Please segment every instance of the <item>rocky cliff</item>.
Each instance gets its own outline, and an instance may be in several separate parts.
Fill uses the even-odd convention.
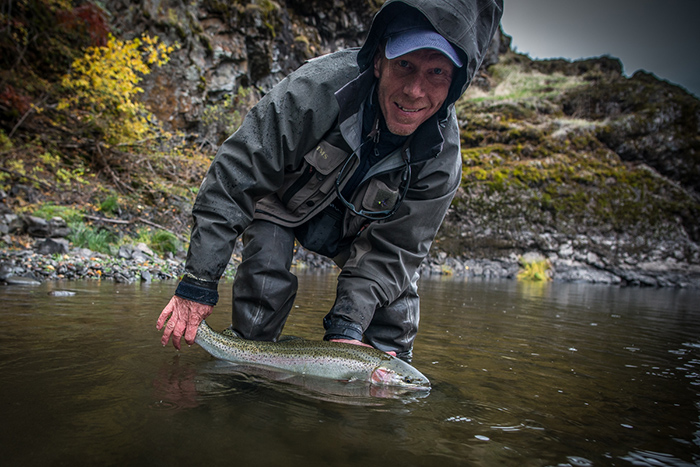
[[[361,0],[292,0],[277,2],[266,0],[250,2],[207,0],[186,3],[175,0],[131,2],[124,0],[106,1],[115,28],[128,38],[146,33],[159,36],[170,43],[179,44],[179,48],[172,56],[170,64],[150,77],[145,86],[145,101],[160,120],[216,145],[227,136],[231,128],[214,121],[217,107],[226,107],[226,98],[242,90],[251,90],[242,102],[237,103],[239,110],[243,112],[267,90],[308,59],[341,49],[359,45],[378,5]]]
[[[581,61],[535,61],[507,50],[457,106],[462,122],[464,169],[463,185],[436,243],[449,257],[462,257],[465,263],[474,258],[498,258],[505,266],[493,265],[485,274],[512,275],[519,256],[528,253],[551,263],[551,274],[558,279],[622,284],[677,285],[697,283],[700,233],[698,185],[700,165],[700,102],[684,90],[642,71],[625,78],[619,61],[610,57]]]

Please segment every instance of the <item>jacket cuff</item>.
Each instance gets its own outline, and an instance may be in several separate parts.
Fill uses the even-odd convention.
[[[324,336],[324,340],[339,339],[356,340],[361,341],[363,337],[362,329],[358,324],[346,321],[342,319],[333,319],[326,317],[323,321],[324,328],[327,330]]]
[[[191,301],[207,305],[214,306],[218,301],[219,297],[217,287],[219,283],[213,282],[209,282],[200,280],[186,274],[179,283],[175,292],[175,295]]]

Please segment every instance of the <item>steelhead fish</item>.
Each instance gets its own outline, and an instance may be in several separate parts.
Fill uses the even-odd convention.
[[[378,349],[350,344],[292,338],[275,342],[246,340],[216,332],[203,320],[198,329],[195,342],[216,358],[238,364],[268,367],[293,373],[343,381],[364,381],[377,385],[422,389],[428,389],[430,385],[429,380],[421,373],[409,364]]]

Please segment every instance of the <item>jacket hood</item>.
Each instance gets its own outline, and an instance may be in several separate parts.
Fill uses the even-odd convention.
[[[396,22],[410,22],[418,12],[428,20],[435,30],[456,47],[463,56],[464,66],[457,69],[443,109],[454,103],[466,90],[478,69],[499,26],[503,11],[503,0],[388,0],[374,17],[367,38],[358,55],[358,64],[362,72],[372,65],[375,52],[384,37],[388,25],[396,26]]]

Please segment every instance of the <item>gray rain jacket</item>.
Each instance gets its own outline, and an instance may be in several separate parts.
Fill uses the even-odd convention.
[[[446,102],[439,111],[416,130],[408,148],[379,162],[349,200],[357,207],[369,211],[390,209],[401,191],[406,157],[411,165],[411,178],[405,198],[394,215],[387,219],[369,222],[347,210],[343,222],[343,237],[354,239],[345,254],[335,260],[343,267],[338,279],[336,301],[330,314],[336,328],[328,331],[360,338],[377,308],[391,304],[409,285],[412,277],[427,253],[460,182],[461,176],[460,136],[453,104],[467,88],[479,66],[500,22],[503,0],[388,0],[375,17],[363,47],[338,52],[309,61],[278,84],[249,112],[239,130],[221,146],[202,184],[193,208],[194,223],[186,265],[186,274],[175,293],[181,297],[212,305],[218,300],[217,283],[229,260],[236,240],[254,218],[269,220],[285,226],[296,227],[319,213],[336,198],[335,182],[342,169],[341,188],[358,165],[356,158],[348,162],[349,155],[361,145],[362,108],[374,85],[373,57],[389,23],[406,15],[410,7],[420,11],[438,32],[464,53],[465,66],[456,70]]]

